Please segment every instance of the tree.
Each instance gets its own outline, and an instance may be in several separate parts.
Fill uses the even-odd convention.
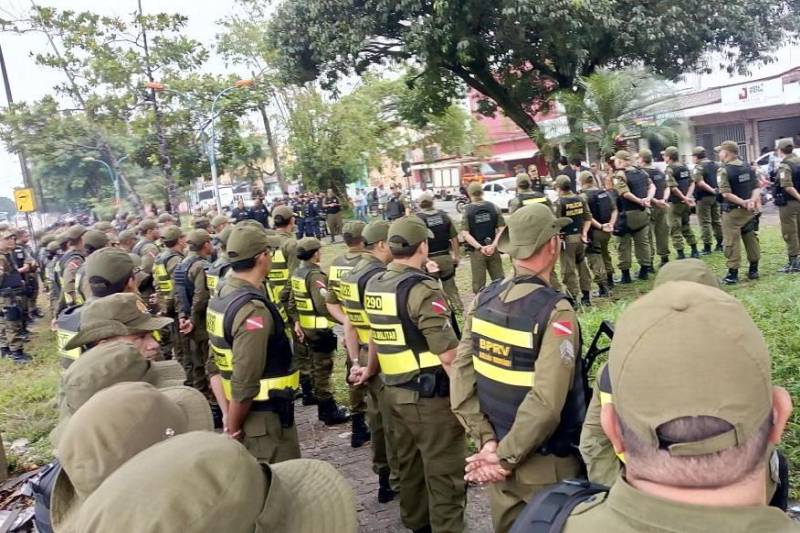
[[[16,215],[16,205],[14,200],[10,198],[6,197],[0,197],[0,211],[7,213],[10,217]]]
[[[677,142],[677,134],[673,123],[648,123],[641,120],[648,113],[652,114],[672,99],[670,88],[664,81],[654,77],[650,72],[640,69],[607,70],[601,69],[587,77],[581,77],[576,81],[580,91],[565,90],[558,94],[558,99],[563,104],[568,115],[574,118],[575,123],[580,126],[572,131],[572,140],[580,144],[586,141],[595,142],[599,147],[602,161],[615,152],[618,139],[624,135],[637,134],[641,136],[653,136],[669,143]]]
[[[277,8],[267,32],[279,53],[277,60],[280,70],[295,84],[317,79],[331,89],[343,75],[364,73],[371,65],[412,62],[420,65],[424,86],[432,94],[453,88],[455,78],[483,95],[479,111],[491,116],[499,109],[535,140],[539,137],[535,115],[549,107],[554,91],[572,88],[579,77],[587,77],[601,67],[643,65],[664,78],[673,79],[685,72],[709,67],[707,51],[724,50],[726,67],[742,71],[753,62],[769,60],[769,53],[798,28],[798,11],[793,0],[742,0],[735,2],[705,2],[674,0],[667,3],[646,4],[631,0],[607,0],[599,3],[574,0],[440,0],[433,2],[400,2],[392,0],[286,0]]]

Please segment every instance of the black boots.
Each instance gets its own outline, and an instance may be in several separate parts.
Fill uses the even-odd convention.
[[[223,415],[222,411],[220,407],[217,403],[210,403],[210,410],[212,415],[213,425],[214,429],[222,429],[224,425],[223,422]]]
[[[685,253],[683,249],[678,249],[677,251],[676,249],[677,258],[678,260],[682,260],[686,258]]]
[[[778,270],[778,273],[793,273],[798,272],[798,266],[800,266],[797,257],[789,257],[787,264],[785,266]]]
[[[586,307],[591,306],[591,296],[590,291],[582,291],[581,305]]]
[[[710,243],[706,243],[705,245],[704,243],[703,251],[699,254],[705,256],[712,254],[712,248]]]
[[[669,263],[669,256],[661,256],[660,260],[660,264],[659,267],[662,267]]]
[[[432,530],[430,525],[429,525],[422,528],[412,530],[412,533],[432,533]]]
[[[11,352],[9,348],[7,347],[4,347],[0,348],[0,358],[4,358],[3,359],[12,357],[11,356]]]
[[[726,277],[722,280],[724,284],[729,285],[733,285],[738,283],[738,269],[729,269]]]
[[[352,424],[351,443],[351,447],[358,448],[371,440],[371,434],[365,422],[365,417],[364,413],[353,413],[351,420]]]
[[[10,357],[13,362],[17,364],[26,364],[31,361],[31,357],[22,350],[12,351]]]
[[[621,272],[621,277],[619,281],[620,284],[631,284],[632,282],[629,269],[622,269]]]
[[[390,484],[390,471],[387,469],[379,471],[379,475],[378,502],[383,504],[392,501],[396,495]]]
[[[318,401],[318,419],[328,426],[341,424],[350,420],[350,415],[347,409],[336,404],[335,400],[331,398],[331,399]]]
[[[608,289],[605,284],[600,283],[598,286],[599,286],[598,294],[597,296],[601,298],[609,297],[610,293]]]
[[[716,245],[714,249],[715,252],[722,252],[724,251],[723,247],[722,240],[717,240],[716,243]]]
[[[758,270],[759,264],[758,262],[750,263],[750,264],[748,272],[748,279],[752,280],[756,280],[760,278]]]
[[[696,245],[691,245],[691,252],[690,257],[693,258],[699,258],[700,256]]]
[[[608,288],[611,289],[614,287],[615,283],[613,272],[611,272],[606,274],[607,284]]]
[[[644,265],[646,266],[641,266],[639,271],[638,274],[638,278],[639,280],[644,281],[648,280],[648,276],[651,268],[649,265]]]
[[[310,376],[300,376],[300,382],[302,394],[302,405],[305,406],[317,405],[318,401],[314,394],[313,389],[313,384]]]

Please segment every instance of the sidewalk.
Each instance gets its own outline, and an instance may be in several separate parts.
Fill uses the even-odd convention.
[[[377,500],[378,480],[371,468],[371,449],[369,443],[356,450],[350,447],[350,424],[328,427],[318,421],[316,407],[304,407],[297,401],[295,414],[302,455],[305,458],[323,460],[332,464],[352,485],[355,492],[360,529],[361,533],[392,533],[409,532],[402,526],[397,498],[388,504],[379,504]],[[471,533],[490,533],[492,529],[487,495],[482,488],[472,488],[468,490],[467,519],[467,530]]]

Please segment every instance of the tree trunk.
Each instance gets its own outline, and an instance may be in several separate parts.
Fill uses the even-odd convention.
[[[110,163],[122,185],[128,190],[128,199],[138,211],[143,212],[144,207],[144,203],[136,190],[132,186],[123,172],[122,172],[118,161],[110,147],[104,140],[98,141],[98,150]]]
[[[160,161],[165,180],[167,197],[168,202],[173,210],[177,208],[178,203],[177,186],[172,171],[171,159],[169,153],[166,139],[163,128],[163,117],[159,108],[155,89],[150,88],[150,96],[154,114],[154,121],[158,143],[158,148]],[[141,0],[138,1],[139,15],[139,24],[142,32],[145,70],[148,79],[151,83],[155,83],[150,57],[146,26],[145,26]]]
[[[275,169],[275,173],[279,187],[283,193],[288,192],[288,188],[283,176],[280,161],[279,148],[271,127],[270,121],[266,111],[266,107],[262,104],[258,106],[263,121],[268,143],[273,160]]]

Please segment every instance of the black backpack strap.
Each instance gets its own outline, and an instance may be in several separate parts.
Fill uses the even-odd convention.
[[[535,495],[527,504],[515,521],[509,533],[554,533],[561,532],[568,518],[577,505],[586,501],[600,493],[607,493],[609,488],[603,485],[592,483],[583,479],[576,480],[565,480]]]

